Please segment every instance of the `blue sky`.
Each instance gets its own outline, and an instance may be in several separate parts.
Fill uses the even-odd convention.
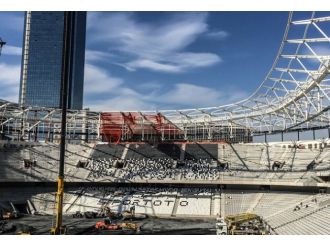
[[[273,62],[283,36],[288,14],[287,12],[88,12],[87,25],[84,106],[96,110],[152,110],[214,106],[234,102],[250,95],[265,77]],[[3,49],[3,53],[0,59],[0,98],[16,102],[18,101],[18,93],[23,31],[24,12],[0,12],[0,36],[9,43]]]

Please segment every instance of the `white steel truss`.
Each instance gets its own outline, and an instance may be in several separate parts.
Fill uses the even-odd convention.
[[[330,78],[329,74],[330,68],[330,17],[314,12],[310,13],[308,18],[301,20],[295,18],[296,14],[291,12],[278,53],[270,70],[261,84],[250,97],[235,103],[225,105],[192,109],[162,110],[158,112],[146,111],[139,111],[140,115],[156,114],[160,113],[170,122],[187,133],[187,129],[205,129],[209,137],[222,127],[232,130],[234,128],[247,129],[248,133],[263,132],[285,131],[291,129],[303,129],[330,125]],[[42,129],[43,136],[60,132],[60,126],[61,110],[44,108],[28,107],[22,108],[17,104],[4,101],[0,101],[0,130],[2,134],[7,130],[18,133],[24,139]],[[94,112],[86,110],[68,112],[67,129],[73,140],[76,133],[94,135],[96,139],[100,137],[100,112]]]
[[[308,127],[329,125],[330,121],[327,107],[330,105],[330,79],[329,75],[330,67],[330,17],[316,17],[316,13],[313,12],[308,19],[300,20],[293,20],[294,14],[290,12],[287,25],[282,42],[275,60],[272,67],[264,80],[254,93],[246,99],[235,103],[221,106],[192,109],[169,110],[161,111],[164,115],[178,126],[182,126],[186,124],[203,122],[206,116],[210,117],[212,122],[218,122],[225,126],[231,123],[245,127],[255,132],[283,130],[298,126],[302,128]]]

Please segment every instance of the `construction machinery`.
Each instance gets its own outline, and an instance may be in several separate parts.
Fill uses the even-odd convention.
[[[2,219],[6,220],[15,219],[19,218],[19,216],[17,212],[15,211],[13,212],[7,212],[2,215]]]
[[[16,235],[31,235],[31,232],[27,231],[20,231],[16,233],[18,234]]]
[[[117,224],[114,224],[110,223],[105,220],[104,221],[100,221],[95,224],[95,228],[99,230],[119,230],[120,228],[121,227]]]
[[[122,218],[125,220],[129,219],[133,219],[135,215],[135,213],[133,213],[130,211],[126,211],[128,210],[122,212]]]
[[[228,216],[227,215],[224,219],[222,218],[218,218],[216,224],[216,231],[217,235],[263,235],[268,234],[264,223],[260,217],[258,215],[250,213],[244,213],[240,214]]]
[[[75,218],[83,218],[84,216],[80,211],[76,211],[73,215],[72,213],[72,217]]]
[[[62,70],[61,81],[62,86],[61,93],[61,106],[62,110],[61,131],[61,136],[59,164],[59,171],[57,183],[56,202],[56,216],[55,225],[50,230],[51,234],[57,235],[66,234],[66,228],[63,224],[63,207],[64,185],[64,177],[65,155],[65,151],[66,131],[67,121],[66,123],[67,113],[68,92],[69,76],[69,70],[70,56],[73,49],[72,34],[72,25],[74,17],[74,13],[70,11],[66,11],[64,14],[64,30],[62,64],[63,72]]]
[[[129,223],[125,222],[121,223],[113,223],[111,219],[107,218],[106,218],[102,221],[100,221],[95,224],[95,228],[99,230],[112,230],[135,231],[139,231],[139,227],[137,224],[133,223]]]
[[[110,208],[106,206],[102,206],[101,209],[100,213],[97,214],[101,217],[107,217],[112,220],[120,219],[124,216],[120,213],[112,212]]]
[[[129,219],[132,220],[135,216],[135,207],[131,207],[129,211],[123,211],[122,213],[118,213],[112,212],[110,208],[104,205],[103,205],[99,214],[97,215],[105,217],[103,221],[100,221],[95,224],[95,228],[99,230],[124,230],[137,231],[139,228],[137,224],[124,222],[122,223],[114,223],[113,221],[125,219]]]
[[[146,214],[136,213],[135,210],[135,206],[131,206],[129,210],[126,210],[121,213],[123,221],[124,220],[140,220],[148,218]]]
[[[228,233],[228,229],[227,224],[224,220],[223,218],[217,218],[216,227],[216,234],[219,235],[227,235]]]
[[[133,223],[129,223],[123,222],[125,223],[121,223],[120,226],[122,230],[128,230],[139,231],[139,228],[137,224]]]

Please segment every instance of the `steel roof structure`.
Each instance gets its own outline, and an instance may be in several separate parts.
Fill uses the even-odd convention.
[[[147,111],[138,111],[133,115],[140,116],[142,122],[147,123],[148,116],[160,114],[173,126],[184,131],[189,128],[205,129],[209,137],[213,128],[221,126],[247,129],[250,133],[263,132],[286,131],[292,129],[303,129],[330,125],[330,78],[329,74],[330,68],[330,16],[318,16],[323,14],[312,12],[307,19],[299,20],[295,18],[295,13],[291,12],[278,53],[270,70],[260,85],[251,96],[238,102],[230,104],[203,108],[163,110],[157,112]],[[23,139],[29,133],[37,132],[41,129],[51,129],[55,132],[60,132],[61,109],[57,109],[34,107],[22,107],[17,104],[0,100],[0,130],[3,134],[7,130],[13,132],[17,131]],[[80,111],[68,111],[67,127],[70,135],[87,132],[96,136],[100,136],[101,117],[103,113],[86,110]]]
[[[330,79],[329,75],[330,63],[330,17],[315,17],[314,11],[309,19],[299,20],[293,20],[293,13],[290,13],[282,42],[275,60],[272,67],[262,83],[250,97],[235,103],[220,106],[194,109],[186,109],[161,111],[164,115],[172,121],[180,126],[193,122],[219,122],[223,125],[228,125],[232,124],[246,127],[254,131],[265,131],[284,130],[297,127],[311,127],[316,126],[329,125],[329,115],[328,111],[330,104]]]

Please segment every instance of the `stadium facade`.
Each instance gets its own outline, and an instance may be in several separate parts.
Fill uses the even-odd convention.
[[[25,18],[21,76],[19,98],[20,105],[25,106],[35,106],[60,108],[60,103],[61,84],[62,68],[63,44],[64,22],[64,12],[36,12],[32,11],[25,14]],[[85,52],[86,20],[86,12],[74,12],[73,17],[73,34],[72,39],[74,49],[71,53],[68,108],[77,110],[82,109],[83,103],[83,92],[84,74]]]

